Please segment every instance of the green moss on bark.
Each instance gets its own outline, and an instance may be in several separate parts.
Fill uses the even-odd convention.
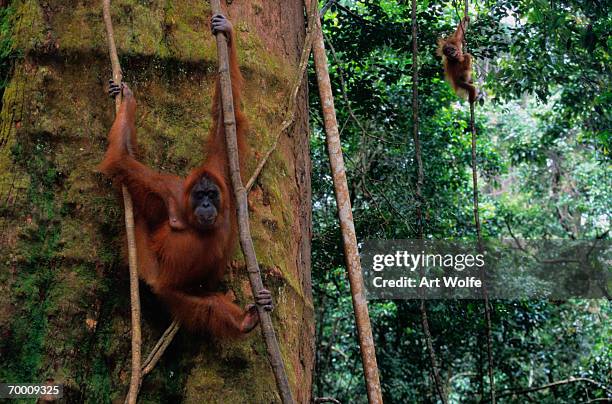
[[[106,80],[110,73],[100,9],[87,3],[64,0],[48,5],[30,0],[14,1],[16,27],[12,33],[12,49],[26,55],[6,89],[1,116],[8,146],[0,150],[0,196],[12,190],[18,197],[0,209],[9,213],[0,220],[10,253],[0,261],[0,290],[10,297],[0,297],[0,333],[10,336],[0,339],[0,380],[37,382],[50,378],[65,385],[66,398],[79,402],[108,403],[122,398],[129,380],[129,295],[124,254],[123,211],[116,190],[94,168],[102,157],[113,114],[112,102],[103,94]],[[203,160],[205,139],[212,121],[209,115],[216,56],[215,44],[209,32],[205,2],[170,2],[113,1],[115,33],[126,80],[132,86],[139,102],[137,120],[140,158],[148,165],[182,176]],[[181,331],[166,356],[143,384],[142,402],[198,402],[209,393],[210,402],[269,402],[277,400],[273,379],[259,332],[239,342],[213,342]],[[296,322],[300,313],[294,302],[304,300],[299,281],[293,276],[288,252],[295,248],[288,234],[294,230],[292,169],[281,151],[275,152],[261,175],[253,201],[252,232],[267,285],[272,288],[278,302],[274,320],[282,340],[298,341]],[[248,141],[253,151],[243,175],[245,182],[273,139],[283,119],[292,67],[268,54],[246,23],[237,23],[240,59],[245,78],[244,107],[251,124]],[[171,321],[168,313],[146,287],[142,287],[144,355]],[[252,300],[245,272],[235,268],[229,275],[226,286],[242,306]],[[282,350],[289,370],[294,369],[295,354]]]

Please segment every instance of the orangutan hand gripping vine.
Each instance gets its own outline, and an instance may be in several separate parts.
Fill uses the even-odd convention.
[[[109,145],[99,170],[127,186],[134,201],[137,251],[139,275],[170,308],[172,312],[184,325],[193,330],[205,330],[217,337],[234,337],[247,333],[257,325],[259,319],[255,305],[250,305],[243,311],[227,296],[217,290],[236,242],[237,228],[235,201],[231,192],[222,111],[220,107],[220,84],[217,78],[212,107],[213,124],[207,145],[208,155],[203,164],[191,172],[185,179],[172,175],[155,172],[129,155],[128,147],[136,151],[135,109],[136,103],[133,93],[127,85],[110,82],[109,94],[113,97],[123,93],[123,101],[109,134]],[[238,66],[232,24],[222,15],[213,15],[211,25],[213,34],[222,31],[228,38],[232,87],[240,161],[245,161],[247,121],[240,107],[240,90],[242,79]],[[262,290],[255,298],[256,303],[272,311],[272,299],[269,290]]]
[[[463,97],[467,94],[469,102],[472,103],[476,100],[477,92],[476,88],[473,84],[471,76],[472,64],[472,56],[468,53],[463,53],[462,49],[463,45],[464,35],[469,18],[465,17],[460,23],[453,35],[446,38],[439,38],[438,43],[437,55],[443,57],[445,76],[457,94]]]

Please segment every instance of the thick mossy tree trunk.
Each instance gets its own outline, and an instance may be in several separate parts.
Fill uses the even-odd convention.
[[[113,120],[114,106],[104,91],[111,74],[100,1],[55,1],[13,0],[10,4],[8,31],[3,38],[18,57],[3,95],[0,130],[0,381],[63,383],[66,402],[121,402],[128,388],[130,363],[130,310],[122,206],[115,187],[95,170],[106,148],[106,135]],[[118,0],[111,2],[115,34],[125,80],[130,83],[139,103],[137,117],[141,160],[155,168],[183,175],[203,161],[203,144],[211,124],[210,111],[212,90],[217,67],[215,41],[209,30],[210,9],[205,1]],[[310,175],[306,94],[301,89],[295,127],[280,142],[249,196],[252,232],[265,284],[274,294],[276,306],[273,319],[295,399],[303,404],[309,401],[313,356],[314,332],[310,272]],[[236,27],[240,63],[245,80],[243,105],[251,124],[248,141],[253,152],[242,177],[246,180],[272,142],[283,120],[304,37],[303,4],[297,0],[245,0],[227,5],[227,14]],[[145,378],[140,397],[143,402],[269,403],[279,401],[260,332],[256,331],[240,342],[217,341],[181,330],[154,371]],[[173,319],[145,285],[141,289],[144,357]],[[224,287],[243,306],[253,300],[238,245]]]

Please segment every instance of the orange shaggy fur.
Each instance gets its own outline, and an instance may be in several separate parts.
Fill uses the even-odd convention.
[[[170,308],[173,314],[188,328],[195,330],[205,330],[218,337],[235,337],[250,331],[258,321],[257,311],[251,309],[243,310],[217,290],[236,242],[237,232],[235,202],[231,192],[222,111],[220,107],[220,85],[218,79],[213,99],[212,114],[214,122],[207,145],[208,157],[199,168],[195,169],[184,179],[174,175],[159,173],[145,166],[127,153],[127,139],[131,139],[133,151],[136,147],[135,113],[136,101],[128,87],[123,88],[124,101],[109,134],[109,145],[104,159],[100,165],[100,170],[128,188],[134,202],[139,275]],[[211,228],[203,230],[197,226],[190,200],[190,191],[203,176],[218,186],[220,199],[217,218]],[[240,88],[242,80],[237,61],[232,29],[228,32],[230,64],[237,137],[241,162],[245,160],[245,136],[247,132],[247,121],[240,107]]]
[[[451,85],[456,94],[462,97],[467,97],[471,104],[475,101],[477,94],[476,88],[472,83],[471,70],[472,72],[472,56],[468,53],[463,53],[463,42],[465,30],[467,26],[468,19],[464,19],[458,26],[455,32],[450,36],[446,38],[440,38],[438,41],[437,55],[443,58],[445,75],[446,79]]]

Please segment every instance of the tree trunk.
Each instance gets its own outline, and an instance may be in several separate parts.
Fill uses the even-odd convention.
[[[100,1],[55,1],[12,0],[9,4],[12,47],[20,54],[3,97],[0,132],[0,381],[41,382],[48,380],[63,384],[66,402],[121,402],[128,389],[130,362],[130,324],[129,291],[121,201],[108,180],[94,170],[102,158],[113,115],[113,104],[104,91],[111,73],[105,38]],[[183,175],[203,160],[202,146],[211,124],[210,107],[217,62],[215,43],[209,29],[210,8],[203,1],[120,1],[112,1],[113,24],[125,81],[131,84],[138,101],[139,158],[156,169]],[[288,137],[284,134],[250,194],[251,227],[265,285],[274,293],[276,307],[272,317],[296,402],[309,403],[314,347],[314,326],[310,271],[310,172],[306,89],[299,92],[296,123]],[[246,182],[281,125],[304,40],[304,20],[301,0],[251,1],[230,3],[226,12],[236,28],[240,62],[245,79],[243,105],[251,124],[249,143],[253,151],[242,179]],[[259,330],[238,342],[216,341],[181,330],[154,371],[145,378],[140,397],[143,402],[278,402],[278,395]],[[143,358],[173,319],[146,286],[141,283]],[[225,286],[241,306],[253,301],[241,253],[237,247]]]

